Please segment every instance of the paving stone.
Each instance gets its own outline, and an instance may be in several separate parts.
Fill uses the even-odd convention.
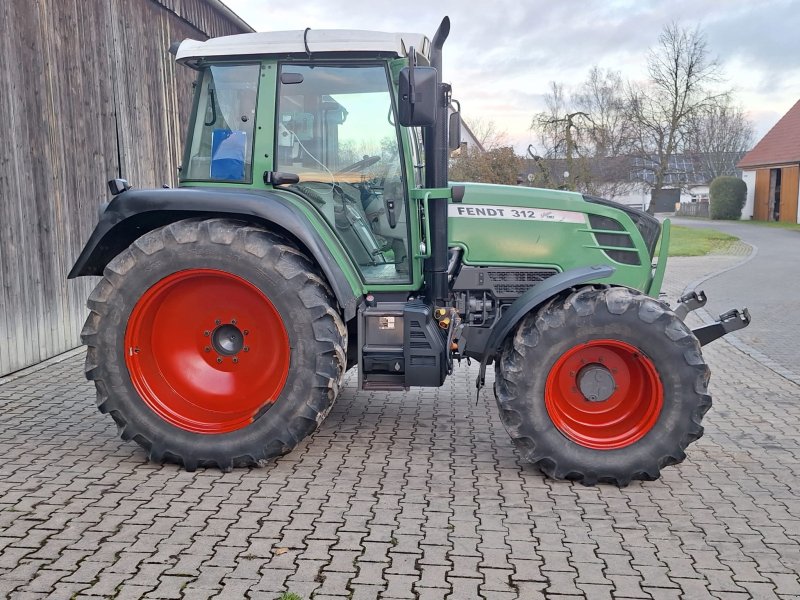
[[[487,374],[487,388],[475,403],[476,365],[458,367],[442,389],[400,392],[359,392],[354,371],[347,374],[341,395],[321,429],[290,453],[262,468],[223,473],[209,468],[187,474],[174,466],[148,464],[141,449],[116,437],[114,424],[94,408],[94,388],[84,380],[80,355],[0,386],[0,590],[15,598],[229,598],[273,599],[289,589],[307,599],[388,599],[548,598],[794,598],[800,595],[800,510],[795,483],[800,475],[800,388],[725,339],[702,349],[712,370],[711,389],[715,404],[704,419],[705,436],[688,448],[684,464],[665,468],[658,482],[635,482],[623,489],[551,481],[518,457],[499,420],[491,390],[492,368]],[[701,259],[671,259],[664,290],[673,302],[689,282],[741,260],[739,256],[712,255]],[[694,313],[686,320],[695,327],[702,321]],[[58,413],[60,420],[44,419],[42,415]]]

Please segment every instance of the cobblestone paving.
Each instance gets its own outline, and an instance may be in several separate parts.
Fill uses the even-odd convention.
[[[800,440],[800,389],[722,340],[706,348],[716,403],[706,419],[706,436],[690,447],[688,461],[664,470],[662,479],[618,489],[608,486],[589,487],[549,480],[517,457],[498,419],[490,390],[476,404],[473,385],[476,367],[460,369],[442,389],[392,393],[360,392],[353,373],[333,412],[318,433],[269,468],[222,473],[210,469],[192,473],[145,463],[137,445],[119,441],[110,420],[95,411],[93,388],[83,380],[80,355],[0,386],[0,595],[9,598],[276,598],[288,590],[306,599],[575,598],[800,598]],[[673,260],[666,288],[673,299],[688,282],[740,259],[729,257]]]

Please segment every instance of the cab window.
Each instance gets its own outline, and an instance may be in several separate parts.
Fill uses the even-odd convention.
[[[404,177],[399,149],[398,133],[386,66],[373,65],[313,66],[292,63],[281,65],[276,131],[275,170],[297,174],[300,182],[289,187],[305,197],[322,213],[359,267],[366,281],[376,283],[409,283],[408,229]]]
[[[212,65],[205,68],[197,93],[195,116],[190,143],[181,180],[202,180],[241,183],[252,182],[252,153],[260,64],[241,65]]]

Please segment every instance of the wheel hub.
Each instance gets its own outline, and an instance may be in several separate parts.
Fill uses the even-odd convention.
[[[216,327],[211,336],[213,346],[218,354],[226,356],[233,356],[238,354],[244,346],[244,336],[242,332],[236,325],[230,324],[224,324]]]
[[[630,446],[649,433],[658,420],[663,404],[663,386],[654,363],[636,347],[626,342],[612,339],[595,339],[572,347],[562,354],[549,371],[545,385],[545,404],[552,423],[565,436],[580,446],[601,450],[613,450]]]
[[[607,368],[599,364],[592,364],[582,368],[577,377],[578,386],[585,399],[591,402],[603,402],[609,399],[616,389],[616,384],[613,376]]]
[[[253,284],[233,273],[210,269],[189,269],[172,273],[146,290],[131,312],[125,334],[126,364],[133,384],[142,400],[162,419],[181,429],[202,434],[221,434],[247,427],[277,400],[288,377],[291,349],[283,318],[267,296]]]

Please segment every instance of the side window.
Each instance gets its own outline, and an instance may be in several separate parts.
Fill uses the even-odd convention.
[[[182,180],[204,180],[248,183],[252,181],[252,149],[260,64],[242,65],[212,65],[206,68],[198,91],[197,106],[190,144],[182,176]]]
[[[398,134],[387,71],[384,66],[319,66],[284,64],[281,68],[279,103],[277,114],[275,170],[298,174],[300,182],[290,187],[305,197],[320,210],[358,265],[366,281],[374,283],[405,283],[410,281],[405,181],[401,165]]]

